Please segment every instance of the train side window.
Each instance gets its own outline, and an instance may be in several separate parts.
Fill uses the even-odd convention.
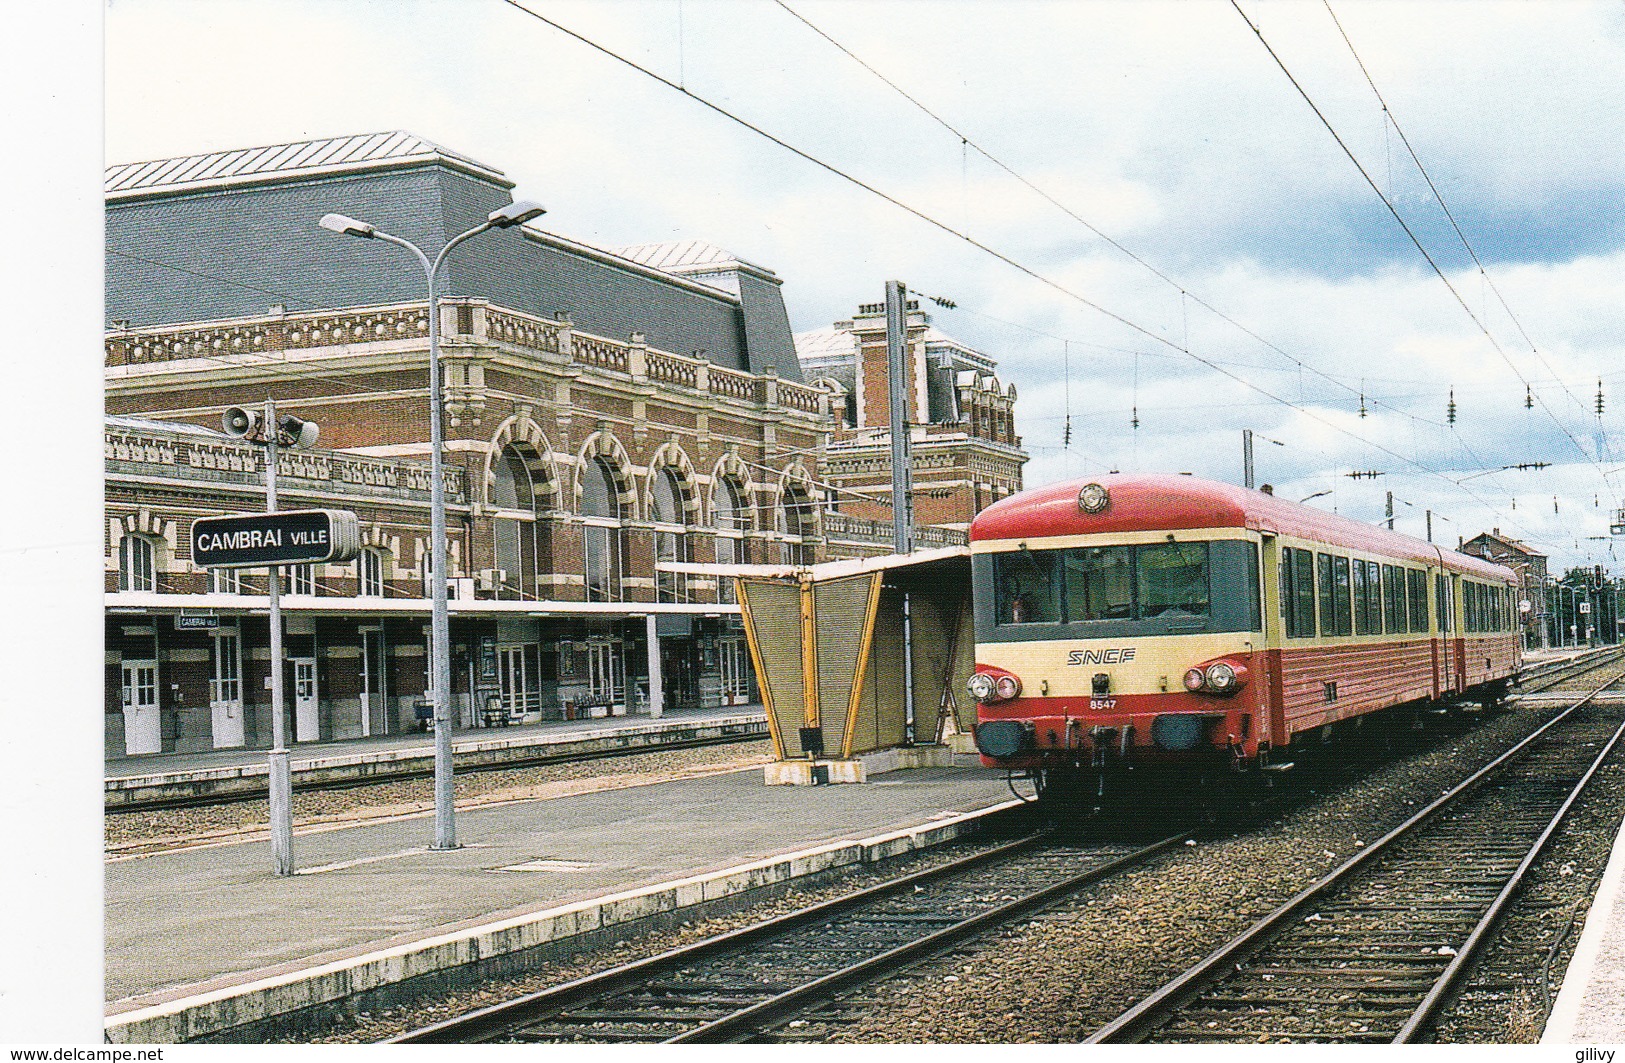
[[[1353,633],[1352,622],[1352,605],[1350,559],[1345,557],[1336,557],[1334,570],[1336,583],[1336,633],[1340,636],[1347,636]]]
[[[1366,563],[1360,559],[1354,559],[1353,563],[1355,614],[1355,635],[1365,635],[1371,633],[1372,612],[1370,608],[1371,590]]]
[[[1387,633],[1404,633],[1406,629],[1405,586],[1400,576],[1400,570],[1396,565],[1384,564],[1382,568],[1382,578],[1384,602],[1384,628]]]
[[[1023,549],[994,555],[994,577],[996,601],[996,624],[1059,623],[1058,569],[1057,554],[1053,551],[1032,551]]]
[[[1316,569],[1318,593],[1319,621],[1319,632],[1322,637],[1337,635],[1335,613],[1335,580],[1332,556],[1324,553],[1316,554]]]
[[[1450,631],[1451,612],[1447,581],[1444,575],[1438,573],[1435,577],[1435,594],[1436,614],[1439,631],[1443,633]]]
[[[1314,637],[1316,632],[1314,564],[1314,556],[1311,551],[1299,549],[1293,552],[1293,566],[1294,570],[1293,587],[1294,626],[1299,637]]]
[[[1418,570],[1405,570],[1408,587],[1409,621],[1410,630],[1415,633],[1426,633],[1428,626],[1427,601],[1427,587],[1426,572]]]

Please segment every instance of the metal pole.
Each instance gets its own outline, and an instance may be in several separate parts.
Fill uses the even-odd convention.
[[[436,274],[445,252],[426,270],[428,285],[430,362],[431,510],[432,621],[431,626],[432,672],[431,696],[434,706],[435,740],[434,786],[435,798],[435,836],[433,849],[457,849],[454,814],[454,789],[451,740],[448,576],[443,462],[442,391],[442,371],[440,363],[438,298]]]
[[[1386,507],[1385,511],[1386,521],[1386,526],[1388,530],[1393,530],[1394,526],[1394,511],[1393,504],[1394,500],[1392,492],[1390,491],[1386,493]]]
[[[1252,490],[1255,486],[1255,475],[1253,441],[1253,433],[1251,429],[1243,429],[1244,487]]]
[[[1429,543],[1433,542],[1432,519],[1432,513],[1430,509],[1425,511],[1426,517],[1426,538]]]
[[[911,597],[906,591],[903,596],[902,608],[903,622],[903,652],[905,705],[904,746],[913,746],[916,742],[915,694],[912,643]]]
[[[890,415],[894,544],[894,553],[905,554],[912,552],[912,475],[907,416],[907,388],[904,363],[906,344],[906,288],[900,281],[887,281],[886,287],[887,354],[888,358],[888,402]]]
[[[271,825],[273,858],[278,876],[290,876],[295,872],[292,845],[291,778],[284,714],[283,637],[280,601],[280,566],[268,566],[268,582],[272,736],[273,746],[268,755],[269,812]],[[267,514],[277,512],[278,421],[274,401],[267,397],[264,408],[263,430],[266,443]]]

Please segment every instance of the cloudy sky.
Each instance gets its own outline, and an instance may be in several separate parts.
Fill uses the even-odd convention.
[[[1106,470],[1183,471],[1240,482],[1243,428],[1257,432],[1259,480],[1361,519],[1379,519],[1391,490],[1399,528],[1421,535],[1428,508],[1440,542],[1496,526],[1551,553],[1558,562],[1615,561],[1607,527],[1621,490],[1625,446],[1608,440],[1625,406],[1625,10],[1618,4],[1364,3],[857,3],[696,0],[601,3],[422,2],[113,0],[106,15],[106,156],[112,163],[380,129],[407,129],[500,168],[549,208],[543,227],[605,247],[672,239],[706,239],[779,273],[795,329],[818,328],[879,297],[888,277],[959,304],[933,313],[939,327],[994,356],[1018,390],[1030,485]],[[704,99],[815,157],[825,169],[704,106]],[[687,90],[687,96],[537,18],[537,14]],[[1438,267],[1441,278],[1384,204],[1385,195]],[[1467,241],[1458,237],[1429,187],[1429,177]],[[926,222],[854,180],[930,216]],[[1593,411],[1599,378],[1609,410]]]

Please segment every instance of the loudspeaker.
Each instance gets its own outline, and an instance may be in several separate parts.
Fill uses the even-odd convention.
[[[236,438],[246,438],[256,434],[263,415],[258,411],[236,406],[225,409],[222,416],[222,426],[226,435]]]
[[[305,421],[290,415],[280,417],[280,426],[281,434],[289,439],[293,447],[306,448],[314,447],[319,435],[319,426],[312,422]]]

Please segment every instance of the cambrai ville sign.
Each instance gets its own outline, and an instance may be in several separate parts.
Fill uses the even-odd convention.
[[[358,519],[353,512],[334,510],[300,510],[227,517],[201,518],[192,523],[193,563],[206,568],[266,567],[275,565],[349,561],[357,556],[360,547]]]

